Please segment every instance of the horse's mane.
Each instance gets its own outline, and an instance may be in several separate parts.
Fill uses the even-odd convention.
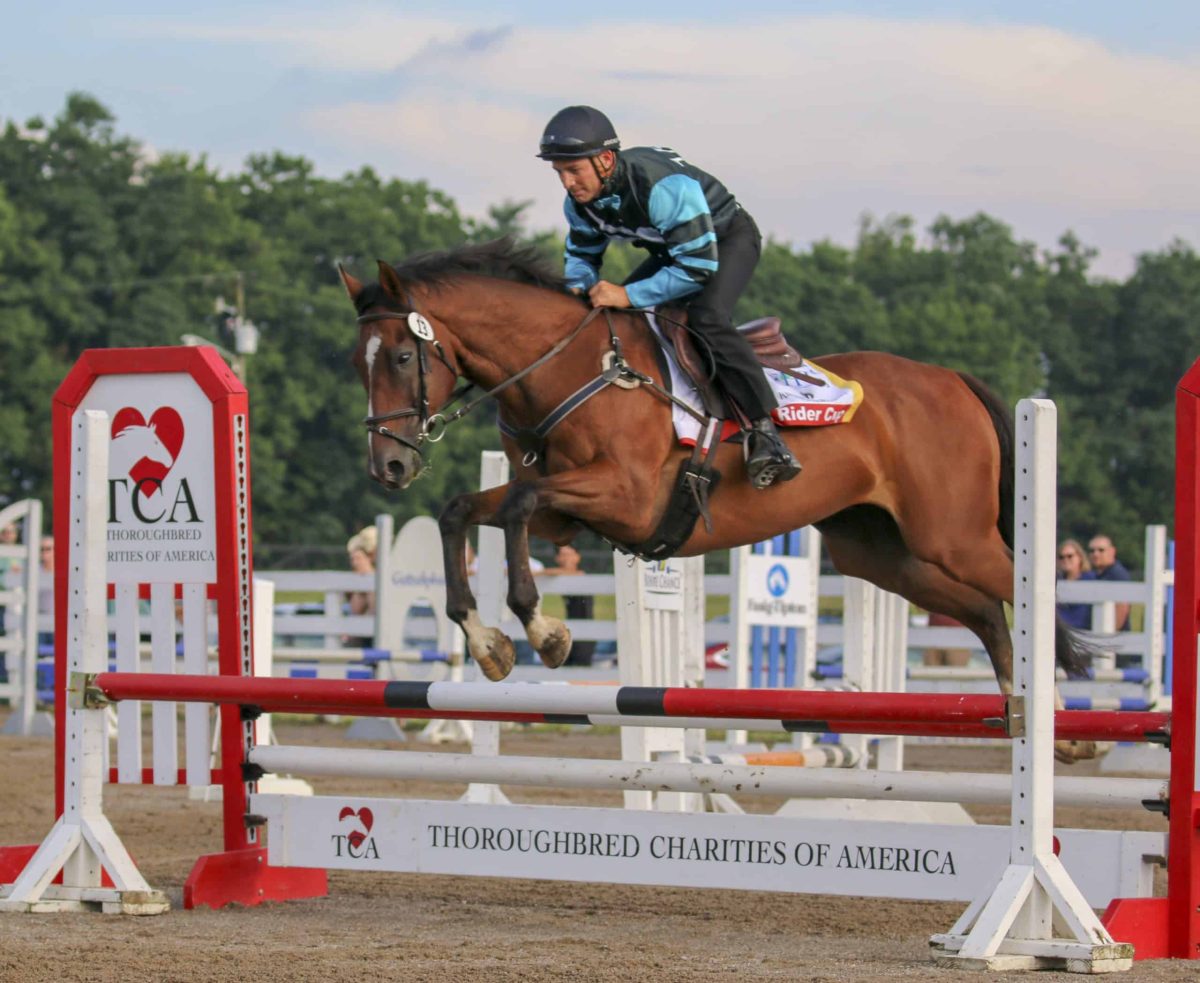
[[[486,276],[535,286],[563,293],[567,292],[565,280],[536,246],[518,243],[509,236],[478,244],[466,244],[442,251],[434,251],[418,254],[392,267],[405,284],[437,287],[446,284],[458,276],[469,275]],[[374,304],[386,302],[386,294],[379,285],[368,283],[358,297],[356,305],[361,312]]]

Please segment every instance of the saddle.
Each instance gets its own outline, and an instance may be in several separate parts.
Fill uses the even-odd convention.
[[[664,340],[662,357],[669,357],[671,348],[681,369],[695,384],[708,418],[689,458],[681,462],[666,509],[656,529],[648,539],[638,544],[612,543],[616,548],[648,560],[661,560],[674,555],[690,535],[697,521],[702,519],[707,530],[712,532],[712,518],[707,504],[722,475],[712,465],[712,455],[722,436],[722,421],[729,419],[732,411],[742,415],[740,410],[724,398],[706,367],[706,361],[693,342],[685,308],[665,305],[657,311],[656,322]],[[761,365],[821,385],[823,380],[813,379],[801,373],[802,358],[783,336],[779,317],[763,317],[738,326],[736,330],[747,340]],[[670,377],[663,364],[664,376]]]
[[[668,306],[659,309],[658,325],[673,349],[681,369],[695,383],[709,413],[727,419],[726,404],[706,367],[706,359],[697,348],[687,323],[686,308]],[[737,332],[748,341],[760,365],[788,374],[813,385],[822,385],[822,380],[813,378],[800,371],[803,361],[802,357],[790,344],[782,333],[780,317],[766,316],[736,326]]]

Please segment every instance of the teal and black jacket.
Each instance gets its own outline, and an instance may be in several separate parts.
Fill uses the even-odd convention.
[[[632,307],[650,307],[663,302],[681,299],[699,291],[718,269],[718,239],[740,207],[734,197],[716,178],[693,166],[669,148],[634,147],[619,153],[616,168],[598,199],[584,205],[567,196],[564,209],[569,225],[565,253],[565,276],[569,287],[586,290],[597,282],[604,252],[611,239],[631,240],[662,261],[662,267],[650,277],[625,285]]]

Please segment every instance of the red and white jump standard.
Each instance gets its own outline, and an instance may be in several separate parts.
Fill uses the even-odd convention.
[[[216,606],[220,674],[240,678],[252,674],[251,584],[252,580],[248,399],[245,388],[212,348],[93,349],[84,353],[57,390],[53,405],[55,487],[54,528],[66,530],[85,496],[99,496],[100,516],[70,548],[58,550],[55,573],[56,763],[56,812],[63,816],[67,793],[69,712],[65,689],[68,672],[68,641],[76,627],[70,621],[71,567],[105,579],[116,610],[116,667],[140,669],[139,633],[151,634],[151,666],[162,672],[176,669],[176,609],[181,607],[185,670],[196,673],[208,671],[206,605]],[[210,771],[209,709],[198,705],[185,708],[185,767],[176,767],[176,710],[172,703],[156,703],[153,708],[154,768],[142,769],[140,705],[132,701],[120,707],[115,779],[125,783],[223,785],[224,853],[200,858],[184,889],[185,906],[318,896],[325,894],[326,872],[270,868],[259,843],[259,827],[246,823],[247,799],[254,785],[241,779],[246,750],[255,744],[255,722],[242,719],[238,706],[224,705],[219,710],[221,765]],[[111,451],[99,467],[84,462],[71,436],[75,425],[89,409],[108,414]],[[0,847],[0,884],[15,881],[37,847]],[[100,654],[95,670],[107,669],[107,627],[100,623]],[[139,602],[150,606],[149,624],[138,625]]]
[[[1104,918],[1114,933],[1135,943],[1138,958],[1200,959],[1200,782],[1197,719],[1198,660],[1200,653],[1200,459],[1200,359],[1184,375],[1176,390],[1175,589],[1169,826],[1168,897],[1114,900]]]

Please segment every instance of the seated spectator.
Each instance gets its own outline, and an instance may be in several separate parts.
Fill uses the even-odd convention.
[[[1130,573],[1117,558],[1117,551],[1110,537],[1104,534],[1098,533],[1091,538],[1088,545],[1088,556],[1092,566],[1094,579],[1101,581],[1118,581],[1127,582],[1132,580]],[[1129,631],[1129,614],[1131,606],[1127,601],[1115,604],[1115,617],[1114,622],[1117,631]]]
[[[1073,581],[1094,580],[1095,576],[1082,546],[1077,540],[1067,539],[1060,544],[1057,554],[1057,579],[1063,581]],[[1065,602],[1057,604],[1057,611],[1062,621],[1071,628],[1080,629],[1091,629],[1092,605],[1085,602]]]

